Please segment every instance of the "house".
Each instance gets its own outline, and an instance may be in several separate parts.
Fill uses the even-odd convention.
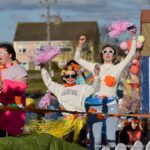
[[[144,46],[141,52],[141,55],[144,56],[150,56],[150,10],[142,10],[141,13],[141,36],[142,34],[145,38]]]
[[[62,22],[60,18],[57,18],[55,21],[50,23],[50,42],[51,46],[57,46],[61,48],[61,54],[57,55],[57,56],[53,61],[57,62],[59,66],[63,65],[68,61],[73,58],[76,46],[77,46],[79,36],[83,34],[87,35],[88,41],[88,46],[89,46],[88,50],[83,51],[83,56],[85,59],[89,59],[91,61],[96,61],[100,58],[97,56],[99,49],[99,31],[97,22],[92,21],[92,22],[88,21],[84,22]],[[17,57],[17,58],[22,65],[28,70],[35,70],[39,68],[33,64],[27,55],[31,53],[31,54],[35,53],[36,49],[42,47],[40,46],[48,45],[47,36],[47,26],[46,22],[24,22],[26,23],[21,22],[23,23],[18,23],[16,30],[16,31],[13,42],[14,47],[16,51]]]

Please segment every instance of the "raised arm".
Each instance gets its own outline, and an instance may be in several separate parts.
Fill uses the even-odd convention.
[[[61,84],[56,83],[53,81],[52,80],[48,72],[43,65],[42,67],[41,65],[41,75],[44,82],[44,83],[49,90],[54,94],[55,94],[57,97],[62,86]]]
[[[136,52],[136,47],[137,39],[135,30],[131,29],[129,31],[131,35],[132,39],[132,42],[131,47],[129,51],[129,52],[125,58],[122,62],[117,65],[120,66],[119,69],[121,67],[123,69],[128,65],[134,56]]]
[[[74,54],[74,59],[82,66],[86,69],[92,72],[93,73],[94,73],[94,69],[95,63],[89,62],[85,60],[84,61],[81,57],[81,51],[83,47],[86,42],[86,36],[82,35],[81,37],[80,35],[79,42],[79,43],[76,49],[75,56]]]
[[[117,65],[119,65],[123,66],[121,67],[124,68],[129,64],[136,52],[136,37],[133,37],[132,40],[132,44],[130,50],[128,54],[123,61],[119,64]]]

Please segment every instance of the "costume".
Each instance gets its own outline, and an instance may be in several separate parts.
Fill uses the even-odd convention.
[[[143,137],[143,131],[141,127],[140,129],[140,120],[133,118],[132,117],[132,122],[136,124],[137,124],[136,128],[133,128],[131,124],[131,120],[130,122],[126,120],[124,124],[124,127],[120,135],[120,142],[125,144],[128,145],[132,145],[137,141],[141,141]]]
[[[111,64],[99,64],[100,66],[100,75],[99,73],[100,79],[100,89],[99,91],[94,94],[97,95],[100,97],[107,97],[107,99],[111,98],[112,97],[116,97],[117,88],[121,73],[122,73],[125,68],[129,63],[133,57],[136,51],[136,40],[134,37],[132,40],[132,45],[130,50],[128,54],[125,59],[118,64],[117,65]],[[108,143],[114,143],[115,141],[115,132],[117,127],[118,119],[116,118],[107,118],[105,124],[106,122],[106,131],[107,139]],[[118,105],[116,99],[114,99],[114,101],[104,105],[100,103],[98,107],[96,104],[96,108],[101,111],[105,113],[117,113],[118,111]],[[94,68],[96,64],[97,63],[94,63],[88,62],[80,58],[80,54],[81,48],[77,48],[74,59],[82,66],[90,71],[94,74]],[[96,141],[92,143],[94,143],[100,145],[101,143],[101,136],[102,126],[102,122],[98,123],[96,123],[92,126],[94,126],[93,130],[95,138]],[[95,139],[91,137],[90,141]],[[89,149],[94,149],[93,146]],[[100,133],[100,134],[95,134],[96,133]]]
[[[15,96],[17,96],[21,97],[21,101],[23,106],[25,106],[25,97],[24,92],[27,87],[27,84],[17,81],[17,79],[22,77],[27,76],[27,73],[23,67],[16,63],[13,63],[13,64],[0,70],[1,79],[3,83],[2,91],[0,95],[0,103],[1,103],[5,106],[15,103]],[[22,127],[23,127],[25,122],[26,114],[24,111],[8,111],[2,112],[1,110],[0,115],[0,129],[1,129],[7,132],[11,135],[17,135],[21,133],[22,131]]]
[[[46,69],[42,67],[41,72],[42,78],[49,91],[51,91],[57,98],[61,107],[65,110],[71,111],[86,112],[85,107],[85,101],[86,97],[87,97],[95,92],[96,88],[97,90],[96,84],[93,84],[93,86],[89,86],[85,84],[81,85],[75,84],[72,85],[66,84],[63,85],[53,82]],[[37,121],[33,121],[29,126],[33,128],[37,128],[35,130],[36,133],[48,133],[57,137],[62,138],[63,138],[71,132],[74,131],[74,135],[73,142],[77,142],[80,131],[85,124],[86,122],[86,115],[77,114],[63,113],[63,117],[62,117],[57,120],[44,120],[43,122],[37,123]],[[38,127],[37,125],[38,123]]]

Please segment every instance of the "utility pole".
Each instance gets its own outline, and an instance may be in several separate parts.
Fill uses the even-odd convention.
[[[41,16],[46,18],[47,30],[47,40],[49,47],[51,44],[51,37],[50,32],[51,28],[50,30],[50,24],[51,20],[49,19],[51,18],[50,9],[51,4],[50,0],[43,0],[45,1],[40,1],[41,5],[43,3],[46,9],[46,14],[45,14]],[[56,3],[58,1],[54,0],[53,3]]]
[[[40,3],[40,4],[44,4],[44,5],[46,9],[46,14],[43,14],[42,17],[46,18],[46,23],[47,27],[46,25],[47,40],[48,45],[51,46],[51,36],[50,32],[51,30],[50,26],[51,20],[50,21],[51,16],[50,11],[50,7],[52,2],[49,1],[51,0],[41,0]],[[53,76],[53,71],[51,69],[51,63],[48,63],[47,65],[49,72],[50,75]],[[58,1],[54,0],[53,1],[53,3],[56,3]]]

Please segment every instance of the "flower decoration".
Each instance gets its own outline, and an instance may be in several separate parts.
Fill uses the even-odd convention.
[[[69,65],[67,70],[70,71],[74,70],[72,69],[74,68],[70,65]]]
[[[61,72],[61,76],[64,76],[66,72],[67,71],[63,69]]]
[[[75,70],[79,71],[81,68],[81,66],[74,63],[71,63],[71,65]]]
[[[116,78],[110,75],[105,76],[105,79],[104,80],[107,86],[110,87],[114,87],[116,83]]]

